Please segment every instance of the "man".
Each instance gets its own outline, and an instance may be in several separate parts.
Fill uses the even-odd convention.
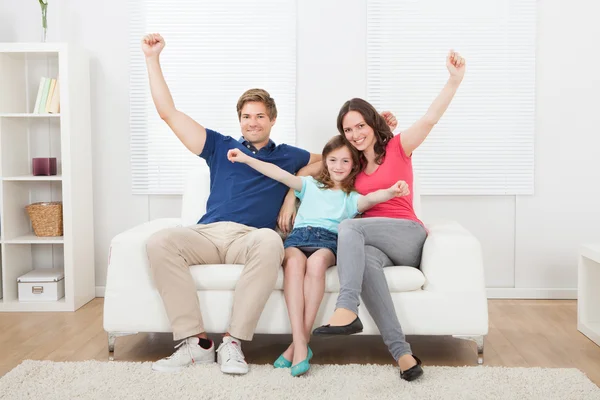
[[[206,213],[195,226],[167,229],[153,235],[146,245],[154,281],[162,298],[173,332],[174,340],[181,340],[174,354],[153,364],[153,369],[160,371],[175,371],[194,363],[212,363],[215,359],[215,345],[207,336],[204,328],[196,288],[188,266],[199,264],[245,264],[236,286],[229,328],[217,350],[217,359],[223,373],[244,374],[249,371],[241,347],[241,340],[251,340],[263,309],[274,288],[284,252],[281,238],[274,230],[281,205],[288,190],[286,186],[259,173],[244,164],[232,163],[227,160],[227,150],[238,147],[253,157],[275,164],[293,174],[307,165],[320,162],[321,156],[286,144],[276,145],[270,139],[271,128],[276,123],[277,111],[274,100],[263,89],[252,89],[244,93],[238,101],[237,110],[243,137],[237,140],[205,128],[176,108],[160,67],[159,56],[165,45],[164,39],[158,34],[149,34],[142,39],[142,48],[146,59],[153,101],[160,116],[188,149],[205,160],[210,168],[211,184]]]

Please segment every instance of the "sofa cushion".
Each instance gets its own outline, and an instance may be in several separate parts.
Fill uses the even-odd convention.
[[[211,264],[207,265],[196,265],[191,267],[191,272],[198,290],[233,290],[242,272],[243,265],[225,264],[220,265]],[[422,272],[416,268],[404,266],[384,267],[384,272],[391,292],[402,292],[418,290],[425,284],[425,278]],[[337,271],[335,266],[328,269],[326,276],[326,284],[325,291],[331,293],[339,292],[340,288]],[[283,290],[283,267],[279,271],[277,282],[275,288],[277,290]]]

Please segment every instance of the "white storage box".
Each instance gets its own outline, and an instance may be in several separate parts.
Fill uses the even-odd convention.
[[[56,301],[64,297],[64,270],[61,268],[45,268],[43,269],[36,269],[26,274],[21,276],[17,279],[18,285],[18,299],[23,302],[48,301]]]

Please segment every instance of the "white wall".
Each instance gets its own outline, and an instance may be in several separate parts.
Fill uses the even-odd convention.
[[[595,19],[600,13],[600,3],[584,0],[546,0],[538,2],[537,95],[536,113],[535,196],[427,196],[422,203],[427,219],[455,218],[478,236],[484,248],[487,285],[491,288],[518,288],[511,291],[491,291],[496,294],[555,296],[571,296],[576,285],[576,253],[579,242],[600,241],[600,156],[600,101],[600,76],[596,67],[600,64],[600,26]],[[128,13],[125,1],[50,0],[48,40],[74,41],[84,45],[91,53],[93,146],[97,286],[104,286],[107,252],[111,236],[147,219],[179,215],[181,199],[176,196],[132,196],[130,189],[128,114]],[[298,107],[297,111],[298,145],[317,153],[327,139],[336,133],[335,120],[339,106],[350,97],[364,97],[366,92],[365,21],[366,0],[347,0],[341,9],[339,1],[329,0],[298,0]],[[34,2],[0,0],[0,41],[39,41],[39,6]]]

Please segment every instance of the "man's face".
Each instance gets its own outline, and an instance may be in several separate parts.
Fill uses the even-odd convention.
[[[261,102],[246,102],[242,108],[240,115],[240,124],[243,137],[256,147],[260,148],[266,145],[269,140],[271,129],[275,122],[275,119],[271,120],[268,114],[265,105]]]

